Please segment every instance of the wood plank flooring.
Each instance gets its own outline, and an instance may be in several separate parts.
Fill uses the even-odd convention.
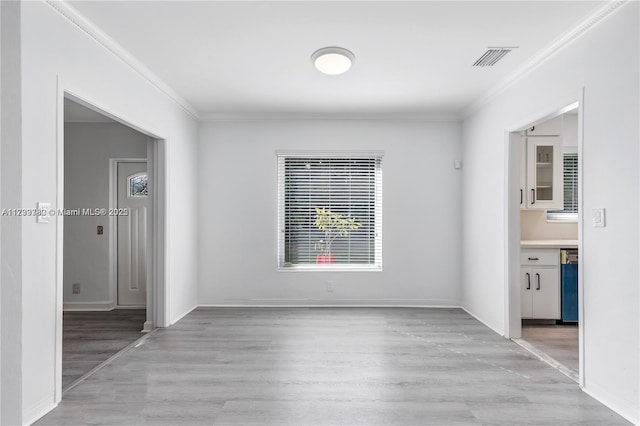
[[[579,374],[579,350],[578,327],[576,324],[564,325],[523,325],[522,330],[522,339],[526,341],[572,371],[577,375]]]
[[[63,391],[83,375],[91,370],[134,341],[142,336],[141,332],[146,318],[146,309],[117,309],[106,312],[63,312],[63,338],[62,373]]]
[[[157,330],[141,345],[132,349],[66,393],[60,406],[39,421],[38,425],[81,424],[266,425],[618,425],[629,423],[581,391],[573,381],[534,357],[515,343],[501,337],[460,309],[359,308],[223,308],[209,309],[201,308],[194,311],[170,328]]]

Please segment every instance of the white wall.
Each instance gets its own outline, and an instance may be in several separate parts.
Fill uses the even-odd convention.
[[[22,409],[21,392],[22,387],[20,370],[22,355],[21,335],[22,329],[21,307],[22,301],[21,280],[22,274],[21,243],[21,219],[17,217],[4,216],[0,219],[1,233],[0,248],[1,252],[0,295],[0,340],[1,348],[0,371],[0,406],[0,424],[16,424],[20,422]],[[2,63],[0,79],[0,195],[0,209],[20,207],[22,196],[20,189],[20,182],[22,174],[20,145],[14,142],[21,139],[20,112],[21,108],[20,89],[21,76],[20,61],[20,10],[18,2],[0,2],[0,59]]]
[[[453,169],[453,161],[460,158],[460,124],[453,122],[384,121],[318,121],[289,121],[206,123],[202,124],[199,157],[200,204],[199,299],[201,304],[248,305],[291,304],[460,305],[460,270],[461,172]],[[277,150],[319,150],[383,150],[383,272],[277,272]],[[333,281],[334,292],[326,292],[326,280]]]
[[[585,353],[584,364],[585,390],[633,421],[639,421],[639,273],[639,147],[639,6],[638,2],[629,2],[612,15],[534,70],[463,122],[464,181],[463,246],[464,303],[469,310],[499,332],[505,331],[505,277],[506,231],[505,202],[506,150],[505,131],[525,125],[577,100],[584,86],[583,204],[585,216],[582,254],[585,305],[583,315]],[[589,220],[591,210],[599,207],[607,208],[607,228],[592,228]],[[478,285],[478,277],[482,277],[482,285]]]
[[[574,147],[577,151],[578,141],[578,134],[579,126],[578,115],[573,113],[568,113],[563,115],[562,143],[565,148],[570,147]]]
[[[113,158],[146,158],[148,136],[118,123],[65,123],[65,209],[84,209],[109,208],[110,172],[109,160]],[[109,281],[109,216],[67,216],[64,220],[64,287],[63,300],[65,308],[108,309],[115,304]],[[80,294],[72,294],[72,283],[80,283]],[[96,230],[99,225],[104,226],[104,235],[97,235]]]
[[[4,118],[2,114],[2,105],[3,101],[1,97],[3,92],[2,75],[3,50],[1,41],[3,37],[2,28],[2,7],[0,4],[0,163],[1,165],[2,139],[2,125]],[[2,315],[0,312],[0,423],[2,420],[2,389],[4,386],[2,382],[2,340]],[[0,220],[0,308],[2,305],[2,275],[1,271],[2,257],[1,242],[2,244],[2,231],[1,233],[2,224]],[[0,172],[0,189],[2,180],[1,171]],[[0,207],[2,206],[1,193],[0,194]]]
[[[22,140],[13,141],[22,147],[22,203],[24,207],[35,207],[38,201],[56,203],[57,114],[62,102],[57,91],[57,77],[64,88],[139,127],[166,140],[168,181],[166,270],[169,302],[168,320],[173,321],[197,304],[196,261],[196,193],[194,187],[198,130],[196,121],[145,78],[44,2],[21,2],[22,68]],[[35,220],[26,218],[22,222],[22,317],[22,395],[24,422],[32,421],[54,406],[56,396],[54,392],[56,305],[61,302],[56,293],[56,231],[55,220],[48,224],[36,224]]]

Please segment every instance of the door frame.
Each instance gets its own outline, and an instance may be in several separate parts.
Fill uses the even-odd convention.
[[[109,248],[109,256],[108,260],[109,270],[109,289],[110,295],[114,308],[139,308],[134,306],[119,306],[118,300],[118,217],[113,215],[108,216],[109,230],[108,234]],[[109,158],[109,209],[112,210],[118,208],[118,165],[121,163],[146,163],[148,168],[149,164],[146,158]],[[153,224],[149,220],[147,228],[147,253],[151,247],[149,243],[153,230]],[[147,318],[144,325],[143,332],[149,332],[152,328],[149,319]],[[153,208],[153,202],[151,202],[151,211]],[[147,263],[147,271],[150,267]],[[153,187],[153,182],[149,182]],[[151,192],[150,197],[154,197]],[[153,141],[148,142],[153,144]],[[153,210],[151,214],[153,217]]]
[[[584,254],[583,247],[584,225],[583,170],[584,88],[578,95],[554,108],[549,109],[505,130],[505,218],[505,262],[504,266],[505,280],[505,337],[512,339],[521,338],[520,273],[520,195],[519,191],[520,169],[520,147],[516,144],[521,141],[520,132],[538,123],[543,122],[563,114],[578,107],[578,241],[578,251]],[[585,320],[584,302],[585,298],[584,285],[584,267],[583,262],[579,262],[578,269],[578,306],[579,370],[579,386],[584,388],[585,380],[584,364],[585,356]]]
[[[169,302],[168,298],[166,252],[167,218],[166,203],[168,198],[167,191],[167,139],[136,124],[131,120],[127,119],[127,115],[105,106],[88,96],[84,95],[82,89],[75,88],[58,76],[57,81],[56,154],[56,209],[61,209],[64,205],[64,99],[67,98],[148,136],[150,140],[147,144],[147,170],[152,188],[152,214],[149,222],[151,231],[148,235],[147,282],[147,296],[146,319],[143,331],[150,331],[155,328],[168,326]],[[55,273],[55,342],[54,357],[55,361],[54,376],[54,404],[59,403],[62,399],[62,338],[63,316],[63,275],[64,253],[64,218],[58,214],[55,218],[56,262]]]

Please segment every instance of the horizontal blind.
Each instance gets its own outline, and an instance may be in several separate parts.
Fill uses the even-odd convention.
[[[548,219],[576,218],[578,211],[578,153],[565,153],[563,157],[563,204],[564,208],[561,210],[550,210],[547,212]]]
[[[296,156],[278,155],[279,203],[279,221],[280,225],[279,246],[279,267],[294,267],[298,265],[310,265],[326,267],[331,265],[317,263],[317,256],[324,254],[327,242],[325,233],[316,226],[317,209],[325,209],[344,218],[352,218],[359,225],[357,230],[352,230],[345,236],[338,236],[330,244],[330,252],[334,259],[332,265],[372,266],[381,267],[382,259],[381,237],[382,167],[382,155],[341,157],[333,156]]]

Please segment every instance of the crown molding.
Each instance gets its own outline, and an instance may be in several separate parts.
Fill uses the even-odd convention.
[[[421,114],[417,113],[401,114],[382,113],[378,114],[325,113],[295,113],[291,112],[269,113],[234,113],[236,114],[210,112],[200,114],[200,122],[231,122],[254,121],[364,121],[412,121],[435,122],[456,122],[461,121],[461,117],[457,114]]]
[[[536,54],[506,78],[488,90],[476,100],[461,111],[460,117],[464,119],[476,112],[522,79],[549,59],[556,53],[576,40],[581,37],[619,9],[622,5],[626,4],[628,0],[620,1],[609,1],[589,15],[581,22],[558,38]]]
[[[506,78],[488,90],[480,97],[462,110],[460,114],[421,114],[417,113],[403,114],[384,113],[380,114],[296,113],[199,113],[193,106],[131,54],[64,0],[44,0],[48,5],[113,55],[118,58],[158,89],[194,119],[203,122],[262,121],[273,120],[382,120],[448,122],[459,121],[468,117],[493,100],[542,64],[556,53],[586,33],[616,11],[630,0],[611,1],[599,8],[580,23],[540,51]]]
[[[168,85],[114,40],[81,14],[64,0],[44,0],[48,5],[75,26],[112,54],[123,62],[154,86],[175,103],[194,119],[200,120],[200,114],[195,108]]]

